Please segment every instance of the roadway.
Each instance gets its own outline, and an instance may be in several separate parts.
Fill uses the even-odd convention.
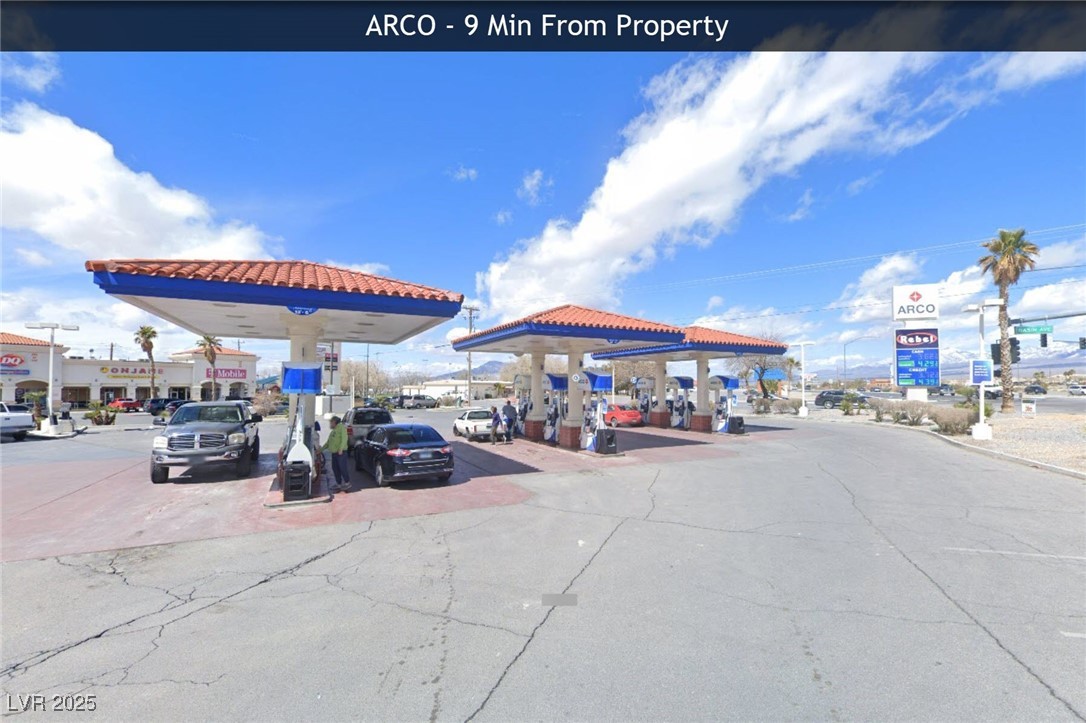
[[[103,551],[13,560],[2,564],[4,706],[17,706],[30,695],[94,695],[94,718],[106,720],[236,719],[241,720],[808,720],[812,719],[1081,720],[1086,716],[1083,491],[1081,480],[976,454],[912,430],[879,425],[819,423],[819,411],[811,419],[747,417],[752,432],[744,437],[620,430],[626,457],[600,459],[528,444],[466,446],[463,494],[489,478],[487,455],[507,460],[498,478],[526,492],[521,501],[434,514],[316,524]],[[139,467],[140,477],[102,479],[119,490],[117,517],[100,523],[149,525],[184,498],[211,516],[228,481],[153,486],[143,479],[151,431],[137,431],[3,446],[5,501],[34,457],[45,470],[77,462]],[[130,493],[161,495],[157,510],[133,518],[123,511]],[[407,503],[419,490],[407,487],[347,495],[345,504],[384,496]],[[410,412],[447,433],[452,411]],[[65,519],[47,515],[39,523],[63,533]]]

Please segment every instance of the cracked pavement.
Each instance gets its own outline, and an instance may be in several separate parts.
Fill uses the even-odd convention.
[[[888,434],[874,427],[773,420],[775,431],[722,441],[721,455],[702,449],[687,462],[633,451],[629,464],[511,476],[533,495],[521,504],[3,563],[2,714],[19,719],[41,715],[18,712],[18,695],[95,694],[98,710],[83,716],[108,720],[661,720],[1082,720],[1086,714],[1085,489],[1081,480],[976,455],[921,435]],[[575,593],[577,605],[544,608],[541,596]]]

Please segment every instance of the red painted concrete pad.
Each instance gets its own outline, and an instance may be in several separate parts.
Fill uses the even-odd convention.
[[[274,457],[266,454],[251,478],[232,480],[230,473],[211,470],[196,476],[175,477],[168,484],[154,485],[149,481],[147,460],[126,459],[7,467],[3,468],[3,527],[0,531],[0,559],[8,561],[231,536],[320,525],[421,515],[520,503],[532,494],[508,480],[507,475],[483,473],[467,464],[459,465],[450,485],[430,481],[398,483],[391,487],[337,495],[333,503],[294,509],[269,509],[262,506],[273,479]],[[354,488],[374,484],[368,476],[353,471]]]

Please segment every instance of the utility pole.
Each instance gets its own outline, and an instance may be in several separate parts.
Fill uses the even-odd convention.
[[[472,377],[473,373],[472,360],[472,353],[469,349],[467,353],[467,364],[468,368],[467,379],[467,394],[469,407],[472,403]],[[478,307],[463,306],[462,310],[466,311],[468,315],[469,335],[474,332],[474,315],[479,311]]]
[[[370,396],[369,385],[370,361],[370,346],[368,343],[366,346],[366,365],[365,386],[364,397]]]

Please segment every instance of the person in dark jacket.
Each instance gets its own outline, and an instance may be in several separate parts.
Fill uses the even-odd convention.
[[[502,426],[502,419],[496,407],[492,406],[490,409],[491,415],[491,444],[493,445],[497,443],[499,432]]]
[[[506,432],[505,433],[505,442],[509,444],[513,443],[513,436],[517,419],[517,411],[511,402],[507,400],[502,410]]]

